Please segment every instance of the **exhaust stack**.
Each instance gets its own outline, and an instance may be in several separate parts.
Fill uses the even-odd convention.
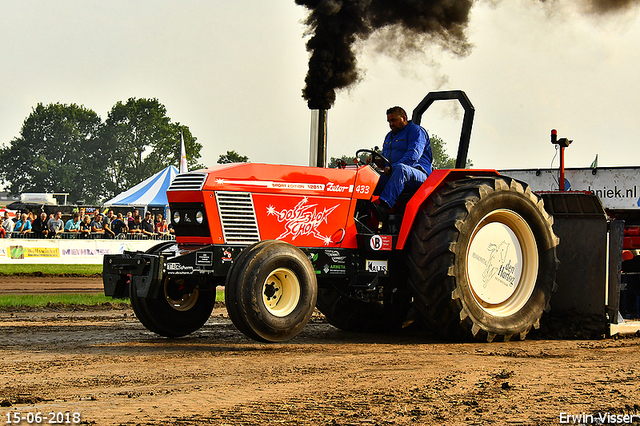
[[[313,167],[326,167],[327,159],[327,121],[328,109],[311,109],[311,116],[310,145],[309,165]]]

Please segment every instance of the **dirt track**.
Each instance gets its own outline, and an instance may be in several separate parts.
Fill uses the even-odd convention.
[[[102,293],[103,289],[101,277],[77,277],[47,276],[33,276],[0,276],[0,294],[41,294],[45,293],[49,294],[60,293]]]
[[[142,327],[128,307],[74,311],[0,312],[0,420],[4,423],[12,412],[80,412],[84,424],[111,425],[198,425],[202,424],[231,425],[338,425],[491,424],[504,425],[575,424],[568,415],[592,415],[595,423],[600,415],[631,414],[636,425],[640,423],[640,338],[561,341],[540,340],[487,344],[452,344],[420,331],[408,331],[395,335],[358,335],[335,330],[317,314],[299,337],[286,344],[261,344],[251,341],[234,328],[222,308],[217,308],[205,327],[187,338],[172,340],[159,338]]]

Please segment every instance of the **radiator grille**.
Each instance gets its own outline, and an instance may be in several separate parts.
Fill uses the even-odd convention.
[[[250,193],[240,192],[225,192],[219,191],[215,192],[225,243],[229,244],[236,243],[254,243],[260,241],[260,237],[252,198]]]
[[[201,190],[207,177],[207,173],[196,172],[187,173],[177,174],[168,189],[168,191],[175,190]]]

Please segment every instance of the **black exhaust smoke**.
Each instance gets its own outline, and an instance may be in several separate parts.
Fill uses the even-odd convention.
[[[630,9],[634,6],[638,6],[638,0],[585,0],[580,3],[586,4],[586,12],[590,13],[599,14],[622,12],[626,11]]]
[[[360,80],[355,53],[353,47],[356,42],[366,40],[375,30],[395,26],[399,28],[390,42],[400,41],[408,46],[415,44],[415,38],[425,34],[438,39],[444,46],[468,47],[464,33],[472,0],[435,0],[431,1],[417,0],[296,0],[297,4],[305,6],[310,12],[306,20],[308,28],[307,35],[311,36],[306,46],[310,53],[309,66],[303,91],[303,96],[312,112],[310,165],[320,167],[326,166],[327,150],[326,136],[327,132],[327,111],[335,102],[336,90],[348,87]]]
[[[383,43],[377,46],[379,51],[390,53],[392,57],[401,58],[406,51],[421,51],[426,44],[436,44],[458,55],[466,55],[471,47],[465,33],[469,20],[469,14],[475,0],[295,0],[297,4],[310,10],[305,22],[307,26],[306,35],[310,36],[306,46],[310,56],[303,96],[311,110],[325,111],[311,114],[320,114],[321,125],[312,129],[312,150],[309,163],[323,168],[326,162],[326,112],[335,102],[337,90],[349,87],[362,78],[358,68],[354,46],[366,40],[375,32],[384,32]],[[587,13],[601,14],[626,11],[639,4],[638,0],[577,0]],[[540,3],[548,3],[553,6],[554,0],[539,0]]]
[[[406,46],[416,44],[416,36],[422,41],[426,35],[455,51],[468,48],[464,32],[473,0],[296,0],[296,3],[309,9],[309,14],[305,22],[308,27],[307,34],[311,36],[305,48],[310,52],[309,66],[302,95],[311,109],[329,109],[334,103],[336,96],[336,90],[348,87],[360,79],[355,52],[353,48],[356,42],[366,40],[374,31],[384,28],[389,28],[394,36],[392,43],[400,42]]]
[[[362,79],[357,64],[354,46],[367,39],[375,32],[383,30],[386,42],[377,49],[391,53],[393,57],[402,57],[402,50],[420,50],[427,44],[436,44],[459,55],[467,54],[471,46],[465,34],[471,9],[476,0],[295,0],[297,4],[310,10],[305,22],[307,26],[306,35],[310,36],[305,48],[310,52],[309,66],[302,95],[311,109],[329,109],[334,103],[337,90],[348,87]],[[598,14],[624,12],[639,4],[638,0],[575,0],[586,13]],[[553,7],[555,0],[538,0]]]

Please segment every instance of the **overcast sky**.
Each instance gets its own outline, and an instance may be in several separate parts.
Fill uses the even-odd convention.
[[[114,103],[130,98],[155,97],[165,106],[172,121],[187,125],[203,146],[201,163],[211,166],[229,149],[247,156],[253,162],[308,165],[310,112],[301,96],[308,59],[304,35],[306,10],[290,0],[90,1],[18,1],[0,0],[0,143],[5,145],[18,136],[23,122],[37,103],[75,103],[92,109],[104,120]],[[414,54],[399,60],[375,52],[371,43],[365,43],[358,57],[364,79],[347,91],[340,92],[328,118],[328,156],[351,154],[357,149],[380,145],[388,129],[384,112],[389,106],[400,105],[410,111],[431,90],[464,89],[477,110],[469,155],[478,168],[549,168],[556,151],[549,141],[550,130],[557,127],[559,136],[575,140],[566,153],[567,167],[588,167],[598,153],[600,166],[640,165],[640,8],[602,17],[580,11],[581,0],[564,1],[565,6],[542,6],[537,0],[513,0],[498,2],[486,0],[475,4],[468,29],[469,40],[475,47],[463,59],[427,46],[424,54]],[[452,102],[431,109],[423,119],[423,127],[445,139],[450,155],[455,156],[462,112]]]

